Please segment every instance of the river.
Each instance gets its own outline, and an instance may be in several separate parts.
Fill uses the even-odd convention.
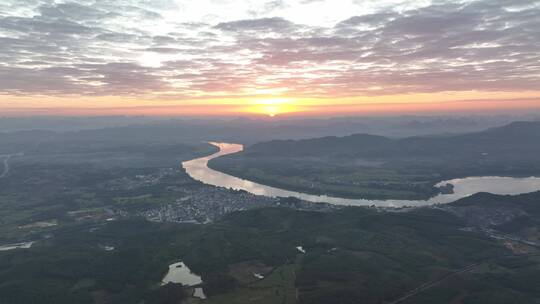
[[[253,194],[275,197],[293,197],[312,202],[320,202],[338,205],[361,206],[369,206],[373,205],[385,207],[420,206],[449,203],[479,192],[487,192],[495,194],[505,194],[512,195],[532,192],[540,190],[540,177],[527,177],[523,178],[488,176],[480,177],[471,177],[442,181],[435,186],[439,187],[448,184],[454,185],[453,194],[440,194],[426,200],[374,200],[342,198],[323,195],[316,195],[286,190],[257,183],[226,174],[215,170],[208,167],[208,162],[212,159],[222,156],[239,152],[243,150],[243,146],[239,144],[210,142],[221,150],[211,155],[184,162],[183,167],[191,177],[206,184],[215,186],[247,191]]]

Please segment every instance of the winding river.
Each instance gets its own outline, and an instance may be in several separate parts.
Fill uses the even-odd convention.
[[[194,179],[210,185],[246,191],[253,194],[275,197],[293,197],[312,202],[320,202],[338,205],[361,206],[368,206],[373,205],[385,207],[419,206],[448,203],[479,192],[487,192],[495,194],[507,194],[512,195],[526,193],[540,190],[540,177],[535,177],[520,178],[488,176],[480,177],[472,177],[448,180],[440,182],[435,186],[441,186],[449,183],[454,186],[454,194],[440,194],[427,200],[374,200],[341,198],[323,195],[315,195],[281,189],[249,181],[214,170],[208,167],[208,162],[212,159],[225,155],[236,153],[243,150],[243,146],[239,144],[210,142],[221,150],[217,153],[185,162],[182,164],[187,173]]]

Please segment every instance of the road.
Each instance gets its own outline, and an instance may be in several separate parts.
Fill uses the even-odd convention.
[[[462,268],[455,271],[449,273],[438,279],[433,281],[427,282],[416,288],[408,292],[401,297],[391,302],[388,302],[388,304],[396,304],[401,303],[410,298],[424,291],[433,287],[438,284],[447,279],[470,271],[478,266],[483,263],[481,261],[480,263],[476,263],[468,265]]]
[[[386,304],[396,304],[401,303],[433,287],[450,278],[469,272],[473,270],[482,264],[488,262],[515,256],[516,255],[504,255],[506,256],[497,257],[484,260],[476,263],[470,264],[464,267],[451,272],[435,280],[427,282],[412,290],[411,290],[399,298],[390,302],[386,302]],[[521,255],[522,256],[538,256],[537,252]]]
[[[3,158],[3,167],[4,167],[1,174],[0,173],[0,178],[2,178],[6,177],[10,170],[9,162],[12,157],[19,156],[23,156],[23,152],[18,152],[20,153],[5,155],[0,155],[0,158]]]

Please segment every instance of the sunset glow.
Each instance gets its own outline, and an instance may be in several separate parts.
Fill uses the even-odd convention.
[[[282,114],[300,112],[294,100],[290,99],[282,98],[271,98],[269,99],[261,99],[253,101],[253,105],[247,107],[243,110],[247,113],[252,113],[266,115],[273,117]]]
[[[0,3],[0,115],[9,116],[33,115],[217,115],[221,116],[254,115],[270,116],[305,115],[405,114],[414,113],[529,111],[540,110],[540,47],[536,34],[540,5],[537,0],[529,3],[505,2],[495,6],[486,0],[448,1],[404,1],[398,0],[334,1],[190,1],[176,0],[107,2],[74,0],[24,2],[10,0]]]

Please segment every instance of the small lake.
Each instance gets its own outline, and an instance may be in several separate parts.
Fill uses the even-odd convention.
[[[197,289],[196,287],[193,294],[193,298],[194,297],[201,299],[206,299],[206,295],[204,293],[203,289],[199,287]]]
[[[191,270],[182,262],[178,262],[170,265],[168,272],[162,280],[161,285],[165,285],[169,283],[179,283],[185,286],[195,286],[199,285],[203,283],[201,277],[191,272]],[[201,287],[195,287],[192,296],[198,298],[202,299],[206,299],[206,295]]]
[[[373,205],[385,207],[420,206],[449,203],[479,192],[486,192],[504,195],[512,195],[532,192],[540,190],[540,177],[531,177],[521,178],[488,176],[480,177],[471,177],[442,181],[435,186],[439,187],[451,183],[454,187],[452,194],[440,194],[427,200],[374,200],[342,198],[323,195],[316,195],[292,191],[268,186],[243,179],[214,170],[208,167],[208,162],[212,159],[225,155],[239,152],[243,150],[243,146],[239,144],[227,143],[212,143],[221,150],[211,155],[184,162],[183,167],[191,177],[206,184],[238,190],[243,190],[253,194],[274,197],[293,197],[312,202],[320,202],[338,205],[361,206],[368,206]]]
[[[165,285],[169,283],[180,283],[185,286],[193,286],[198,285],[202,283],[201,277],[191,272],[191,270],[182,262],[179,262],[169,265],[169,271],[162,280],[162,285]]]
[[[4,245],[0,245],[0,251],[6,251],[18,249],[26,249],[30,248],[33,244],[35,242],[22,242],[24,243],[8,244]]]

